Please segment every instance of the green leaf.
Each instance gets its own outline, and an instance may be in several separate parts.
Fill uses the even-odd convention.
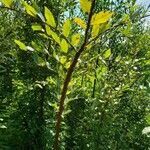
[[[47,34],[50,36],[52,36],[52,37],[55,41],[56,42],[59,44],[60,44],[60,39],[58,35],[54,32],[52,31],[48,25],[45,26]]]
[[[95,38],[99,33],[100,28],[99,25],[94,25],[92,28],[92,32],[91,35],[92,33],[92,38]]]
[[[116,57],[115,61],[118,62],[121,60],[121,56],[120,55]]]
[[[60,39],[58,35],[54,32],[52,32],[52,37],[55,41],[56,42],[59,44],[60,44]]]
[[[66,56],[61,56],[60,59],[60,63],[63,64],[65,63],[67,59]]]
[[[128,24],[125,29],[121,29],[122,34],[128,37],[132,36],[132,33],[131,26],[132,25]]]
[[[63,114],[64,116],[67,115],[73,111],[71,110],[67,110],[66,112],[65,110]],[[68,95],[70,91],[66,94]]]
[[[58,110],[58,106],[57,103],[50,103],[50,106],[54,108],[56,110]]]
[[[38,14],[36,10],[26,2],[23,2],[24,7],[25,5],[26,12],[30,15],[34,17],[36,17],[37,13]]]
[[[39,33],[39,35],[40,35],[44,38],[48,39],[49,38],[46,34],[42,33]]]
[[[25,44],[18,40],[14,40],[14,42],[18,45],[20,49],[25,50],[27,50],[27,48]]]
[[[1,125],[0,128],[1,129],[5,129],[8,128],[4,125]]]
[[[46,29],[46,33],[50,36],[52,36],[52,31],[48,25],[46,25],[45,28]]]
[[[46,7],[45,8],[45,12],[44,15],[45,13],[46,22],[47,24],[53,27],[56,27],[56,25],[54,17],[51,11]]]
[[[107,23],[100,24],[99,29],[100,33],[102,33],[109,29],[111,26],[111,24],[106,22]]]
[[[74,34],[71,39],[71,44],[74,46],[78,46],[78,45],[80,42],[80,36],[82,36],[78,33],[76,34]]]
[[[45,64],[46,64],[44,59],[38,55],[36,54],[34,54],[33,57],[35,63],[39,66],[45,66]]]
[[[63,39],[60,44],[61,50],[65,53],[69,52],[68,51],[69,46],[65,39]]]
[[[92,33],[90,34],[92,34],[92,38],[94,38],[98,36],[100,34],[104,32],[110,28],[111,26],[111,24],[106,22],[107,23],[104,23],[99,25],[95,24],[97,25],[93,25],[92,29]]]
[[[146,117],[146,120],[149,125],[150,125],[150,115],[149,113]]]
[[[53,51],[53,56],[57,61],[61,61],[59,59],[59,56],[55,53],[57,52]]]
[[[34,24],[33,26],[32,24],[32,30],[35,31],[42,31],[43,30],[42,26],[38,24]]]
[[[75,23],[78,24],[81,28],[86,29],[86,23],[80,18],[76,17],[74,20]]]
[[[37,87],[41,89],[43,89],[43,86],[40,84],[35,84],[35,87]]]
[[[83,11],[84,12],[85,12],[89,13],[90,11],[91,5],[91,1],[89,0],[80,0],[80,4],[81,8]]]
[[[149,134],[150,132],[150,126],[147,126],[149,127],[145,127],[142,131],[142,134]]]
[[[125,23],[130,23],[131,22],[130,17],[128,14],[124,14],[122,18],[122,22]]]
[[[6,7],[10,8],[13,2],[13,0],[2,0],[2,2]]]
[[[105,11],[102,11],[98,13],[93,15],[92,17],[91,24],[92,25],[98,25],[106,22],[112,17],[113,13],[109,11],[103,12]]]
[[[68,37],[71,29],[71,24],[69,19],[68,19],[64,22],[63,27],[63,35],[66,37]]]
[[[103,55],[105,59],[106,58],[109,58],[111,54],[111,49],[109,49],[105,51]]]
[[[48,83],[48,84],[52,84],[56,85],[56,81],[50,76],[51,77],[47,77],[46,80]]]
[[[67,69],[70,67],[71,63],[71,61],[67,61],[69,62],[66,62],[64,67]]]
[[[33,52],[34,50],[32,47],[28,46],[26,47],[27,49],[28,50]]]

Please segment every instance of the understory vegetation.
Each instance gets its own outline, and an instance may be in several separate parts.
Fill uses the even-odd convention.
[[[19,0],[0,0],[0,150],[101,150],[150,150],[150,45],[149,7],[139,5],[135,0]]]

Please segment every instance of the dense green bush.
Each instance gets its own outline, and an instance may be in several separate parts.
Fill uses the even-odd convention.
[[[1,0],[0,7],[0,91],[0,149],[5,150],[46,150],[50,149],[83,150],[148,150],[150,147],[148,130],[146,134],[142,132],[144,128],[149,126],[150,122],[149,107],[149,101],[150,84],[149,75],[150,65],[149,61],[150,55],[149,49],[150,43],[150,31],[148,26],[146,26],[145,20],[148,16],[149,8],[145,8],[138,5],[135,0],[126,0],[122,1],[118,0],[82,0],[78,1],[56,0],[51,1],[45,0],[29,1]]]

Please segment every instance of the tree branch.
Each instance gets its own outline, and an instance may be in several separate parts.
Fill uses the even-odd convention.
[[[67,74],[64,82],[63,87],[61,94],[59,106],[59,110],[57,114],[56,123],[56,131],[54,145],[54,150],[58,150],[59,148],[59,139],[61,126],[62,118],[62,114],[64,110],[64,102],[65,100],[68,87],[69,84],[71,80],[72,74],[80,56],[82,52],[83,52],[88,41],[88,33],[90,29],[90,24],[94,8],[95,4],[95,1],[97,0],[92,0],[92,4],[90,12],[88,18],[87,27],[86,29],[83,43],[80,48],[75,55],[73,60],[67,72]]]

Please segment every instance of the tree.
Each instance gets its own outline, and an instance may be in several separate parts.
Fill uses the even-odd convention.
[[[147,118],[148,114],[148,93],[149,81],[148,77],[149,73],[148,69],[149,65],[148,60],[149,55],[148,50],[149,36],[148,31],[143,25],[143,19],[147,12],[143,8],[137,7],[135,1],[87,1],[80,0],[80,2],[52,1],[54,2],[42,1],[37,1],[37,5],[34,1],[24,2],[16,2],[3,0],[1,8],[9,10],[8,14],[2,10],[8,16],[13,17],[19,14],[24,19],[17,18],[19,24],[16,25],[16,19],[12,22],[17,29],[13,37],[16,44],[19,48],[15,48],[14,41],[10,47],[16,51],[7,52],[6,62],[1,64],[3,71],[7,68],[4,64],[11,66],[9,70],[11,74],[4,71],[1,77],[3,79],[0,84],[9,87],[8,94],[5,92],[5,88],[1,88],[2,94],[2,100],[8,102],[3,104],[2,128],[0,132],[9,137],[1,143],[3,150],[7,144],[12,149],[51,149],[54,145],[54,149],[147,149],[149,145],[147,136],[141,134],[144,127],[148,126]],[[8,21],[4,14],[2,15],[4,23]],[[52,6],[59,5],[57,10]],[[9,64],[10,56],[13,61]],[[6,79],[11,82],[5,83]],[[7,119],[3,120],[7,115]]]

